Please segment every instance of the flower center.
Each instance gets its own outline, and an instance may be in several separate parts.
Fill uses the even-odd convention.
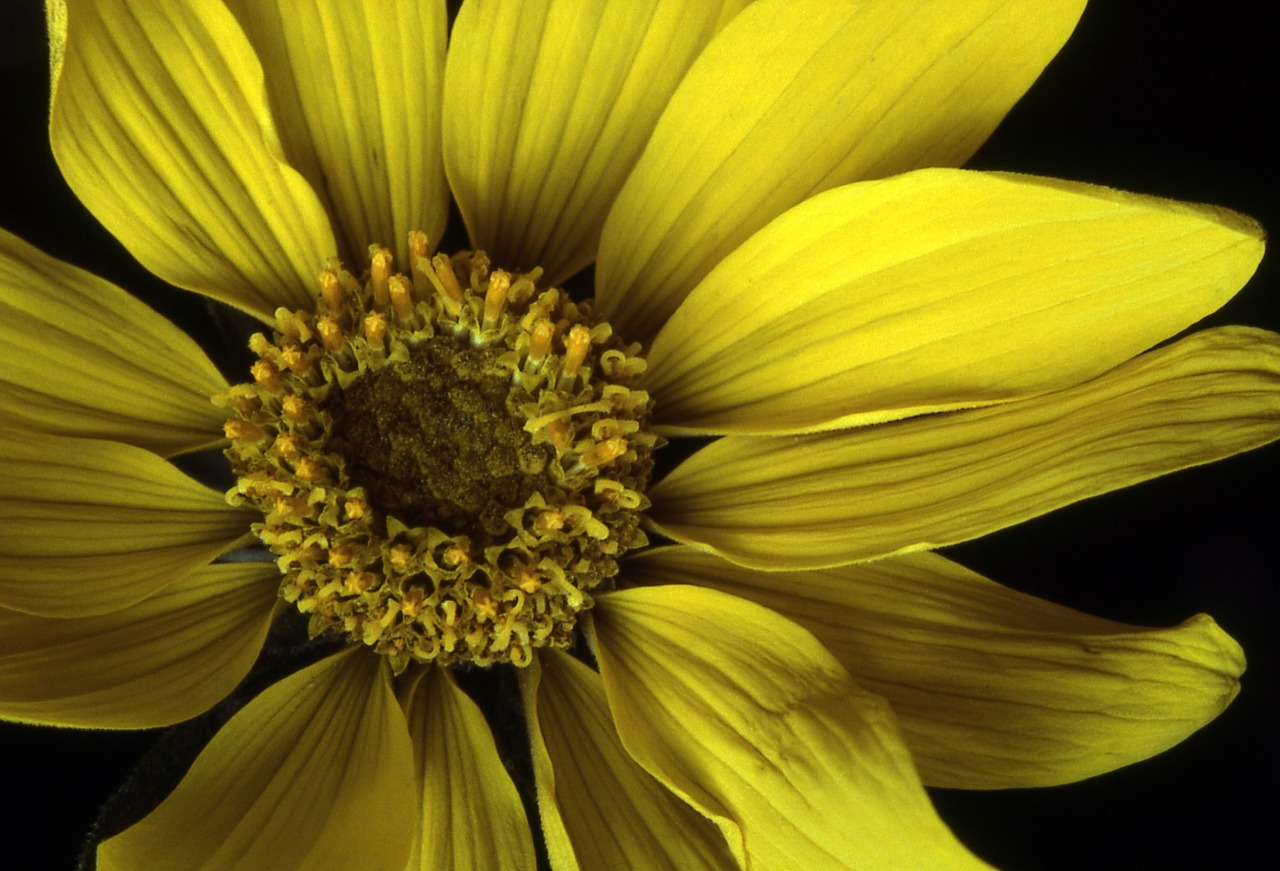
[[[595,321],[589,304],[573,302],[560,288],[539,288],[540,269],[522,275],[491,269],[482,251],[428,259],[425,236],[413,233],[409,274],[394,273],[390,251],[373,246],[368,273],[361,280],[339,268],[323,271],[316,311],[277,310],[274,336],[254,335],[253,382],[236,386],[219,400],[229,409],[227,454],[239,479],[228,500],[258,507],[264,516],[253,530],[275,555],[283,573],[281,595],[309,617],[311,635],[339,631],[389,657],[397,673],[413,662],[529,663],[534,647],[570,645],[577,615],[592,606],[591,590],[611,587],[622,553],[647,542],[639,524],[657,436],[649,431],[650,397],[633,386],[645,368],[637,346],[620,343],[607,323]]]

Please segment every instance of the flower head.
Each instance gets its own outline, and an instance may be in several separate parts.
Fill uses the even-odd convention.
[[[999,587],[932,552],[1109,490],[1256,446],[1280,436],[1280,336],[1239,326],[1205,331],[1149,351],[1221,305],[1249,278],[1262,253],[1261,230],[1239,214],[1056,180],[958,170],[1070,34],[1079,3],[1036,12],[994,0],[913,9],[896,2],[465,3],[448,37],[442,3],[312,4],[74,0],[49,4],[54,80],[50,140],[66,180],[100,221],[156,276],[257,317],[252,366],[230,385],[193,342],[122,291],[5,235],[0,255],[5,332],[0,488],[0,715],[23,721],[115,729],[169,725],[209,709],[249,672],[271,625],[309,658],[236,712],[158,809],[100,846],[99,867],[532,867],[540,851],[552,867],[807,867],[981,867],[934,816],[921,784],[985,788],[1065,783],[1153,755],[1210,720],[1235,696],[1243,655],[1207,616],[1153,631],[1087,617]],[[182,473],[172,458],[223,449],[235,483],[222,493]],[[466,245],[438,251],[452,197],[466,227]]]

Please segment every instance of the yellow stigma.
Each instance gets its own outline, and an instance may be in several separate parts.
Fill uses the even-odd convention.
[[[591,591],[611,587],[621,554],[646,542],[639,525],[657,436],[649,431],[650,397],[633,385],[645,368],[637,346],[619,342],[608,324],[594,320],[590,304],[574,302],[559,288],[539,288],[540,269],[523,274],[491,269],[483,252],[430,257],[425,235],[410,234],[408,274],[397,272],[389,249],[372,245],[363,279],[337,267],[320,273],[316,311],[277,311],[274,336],[254,335],[252,379],[226,394],[228,453],[239,481],[228,500],[260,508],[264,518],[253,526],[284,572],[281,595],[309,617],[311,633],[339,632],[387,656],[398,673],[412,662],[527,664],[537,646],[569,646],[578,614],[592,606]]]

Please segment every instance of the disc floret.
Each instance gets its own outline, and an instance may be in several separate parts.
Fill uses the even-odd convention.
[[[369,272],[359,279],[339,266],[321,273],[316,311],[277,310],[273,336],[253,335],[253,379],[220,398],[232,414],[226,425],[227,452],[239,481],[227,499],[262,510],[254,531],[275,556],[283,575],[281,595],[309,617],[311,635],[337,630],[387,656],[398,673],[412,662],[527,665],[536,647],[569,645],[578,614],[592,606],[592,592],[611,587],[622,553],[647,543],[639,524],[657,436],[648,427],[651,399],[635,385],[645,366],[638,344],[624,345],[590,308],[557,288],[539,288],[540,269],[518,274],[491,268],[483,251],[428,258],[425,236],[410,234],[410,271],[397,274],[387,248],[371,247]]]

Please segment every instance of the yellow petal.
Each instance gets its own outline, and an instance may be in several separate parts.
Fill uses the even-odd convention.
[[[775,613],[739,598],[696,587],[674,585],[623,590],[600,598],[593,612],[596,651],[608,701],[624,747],[642,766],[719,825],[743,867],[773,871],[829,869],[987,868],[964,849],[934,814],[884,700],[863,691],[812,635]]]
[[[152,453],[119,443],[0,430],[0,606],[34,614],[66,618],[101,614],[128,607],[199,569],[247,533],[251,514],[229,507],[221,494],[201,486]]]
[[[166,454],[206,447],[220,441],[225,413],[211,405],[210,396],[226,389],[225,381],[197,345],[168,321],[115,285],[49,256],[0,229],[0,346],[5,349],[5,372],[0,384],[0,415],[8,424],[47,433],[96,437],[126,442]]]
[[[659,422],[676,430],[765,433],[865,425],[927,412],[988,404],[1074,384],[1107,370],[1213,312],[1246,282],[1263,254],[1263,233],[1256,224],[1233,213],[1050,179],[948,170],[925,170],[884,180],[854,184],[816,196],[781,216],[737,249],[698,285],[659,333],[648,356],[647,388],[659,399]]]
[[[52,150],[69,185],[99,221],[146,267],[168,282],[228,302],[266,319],[282,304],[297,308],[311,302],[316,274],[336,250],[326,214],[310,185],[286,163],[266,99],[262,67],[234,18],[221,3],[157,3],[144,0],[68,0],[64,31],[50,37],[62,52],[51,104],[50,131]]]
[[[267,689],[230,720],[201,753],[179,785],[159,807],[139,823],[100,844],[97,857],[99,871],[136,871],[140,869],[187,869],[205,871],[244,869],[306,869],[310,871],[405,871],[418,814],[412,776],[413,756],[404,719],[390,685],[389,672],[381,659],[356,648],[311,665]]]
[[[566,653],[550,649],[540,652],[536,665],[519,672],[534,756],[540,809],[554,803],[572,842],[578,862],[586,869],[629,868],[637,857],[643,857],[646,871],[737,868],[716,826],[657,782],[627,754],[613,725],[599,675]]]
[[[501,761],[493,737],[481,711],[442,668],[434,668],[414,681],[404,695],[410,736],[417,761],[417,782],[421,797],[421,835],[407,868],[428,871],[455,869],[462,871],[501,871],[536,867],[531,831],[516,788]]]
[[[634,2],[630,0],[594,0],[588,3],[525,0],[520,3],[467,4],[460,10],[451,38],[445,90],[445,162],[451,185],[473,242],[506,267],[543,266],[552,282],[560,282],[593,261],[601,225],[608,208],[641,151],[661,111],[689,65],[721,25],[745,0]]]
[[[325,200],[347,259],[358,273],[367,263],[367,246],[376,243],[391,247],[406,265],[408,231],[423,230],[436,243],[443,232],[449,203],[441,156],[440,112],[445,48],[446,9],[440,0],[359,2],[344,0],[234,0],[228,3],[260,58],[285,154]]]
[[[927,416],[846,431],[794,437],[726,436],[693,455],[650,490],[655,526],[665,536],[717,552],[742,565],[773,570],[828,567],[951,544],[1007,527],[1080,500],[1191,466],[1209,462],[1280,439],[1280,336],[1251,328],[1229,327],[1200,332],[1166,348],[1155,350],[1078,387],[1002,405]]]
[[[888,699],[925,784],[969,789],[1047,786],[1087,778],[1146,758],[1173,746],[1217,716],[1236,695],[1245,663],[1241,648],[1205,614],[1170,629],[1148,629],[1093,617],[1005,588],[933,553],[921,553],[821,571],[761,573],[688,548],[663,548],[626,563],[627,581],[645,584],[692,583],[746,598],[789,617],[811,631],[864,687]]]
[[[732,21],[690,69],[608,216],[600,243],[596,293],[604,314],[629,337],[648,338],[717,262],[775,217],[815,193],[855,180],[881,177],[925,166],[956,166],[968,159],[1066,41],[1085,3],[1081,0],[1045,4],[1022,0],[968,0],[940,3],[929,0],[758,0]]]
[[[0,717],[23,722],[86,728],[131,729],[170,725],[202,713],[231,692],[250,669],[266,635],[280,574],[273,564],[210,565],[133,606],[104,615],[53,619],[0,608]]]

